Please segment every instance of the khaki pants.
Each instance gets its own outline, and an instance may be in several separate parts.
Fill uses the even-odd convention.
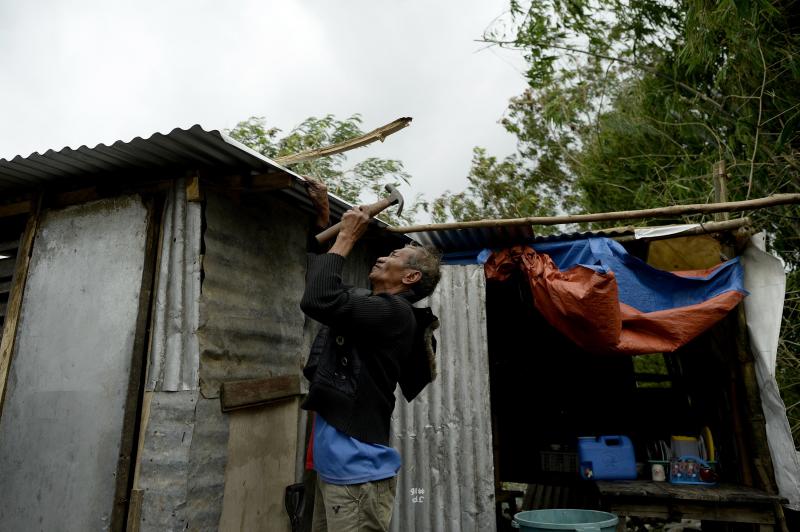
[[[337,485],[327,483],[317,476],[312,528],[312,532],[337,532],[388,531],[393,509],[396,490],[397,477],[367,483],[347,485]]]

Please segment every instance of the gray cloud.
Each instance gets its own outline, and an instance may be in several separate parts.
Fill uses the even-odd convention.
[[[131,138],[199,123],[208,128],[227,128],[252,115],[266,116],[270,123],[287,130],[308,116],[362,114],[365,128],[375,127],[401,116],[413,116],[413,125],[379,145],[354,152],[353,159],[374,155],[402,159],[414,178],[413,190],[431,197],[447,189],[464,188],[473,145],[484,146],[500,156],[512,152],[515,140],[498,125],[509,98],[525,88],[520,57],[506,52],[477,51],[483,47],[474,41],[492,19],[507,8],[507,1],[468,0],[383,2],[373,0],[281,2],[277,1],[217,2],[141,0],[134,3],[103,1],[45,1],[19,2],[0,0],[0,157]]]

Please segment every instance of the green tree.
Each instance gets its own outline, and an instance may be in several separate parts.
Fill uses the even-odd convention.
[[[229,136],[268,157],[275,158],[294,154],[335,144],[364,134],[360,127],[362,120],[357,114],[343,120],[338,120],[332,114],[319,118],[310,116],[284,136],[278,127],[268,127],[264,117],[253,117],[238,123],[233,129],[226,131]],[[368,203],[367,195],[381,197],[385,195],[384,187],[387,183],[398,187],[402,183],[409,184],[411,177],[405,170],[402,161],[371,157],[347,167],[348,158],[344,152],[303,162],[292,165],[292,170],[302,175],[307,175],[323,181],[331,192],[352,204]],[[384,211],[380,217],[393,224],[408,224],[413,222],[419,211],[428,208],[419,195],[412,201],[407,201],[402,215],[398,217],[391,209]]]
[[[739,0],[721,2],[633,0],[546,0],[531,2],[511,1],[509,15],[492,26],[483,37],[487,42],[521,51],[528,63],[526,91],[511,100],[503,125],[518,138],[518,152],[501,164],[483,152],[476,152],[468,192],[440,197],[434,205],[439,216],[478,217],[492,213],[483,200],[496,191],[506,198],[520,198],[532,190],[541,210],[598,212],[711,201],[713,194],[711,167],[718,160],[726,161],[730,201],[795,191],[800,188],[800,8],[796,1]],[[757,226],[768,230],[771,248],[788,264],[789,286],[779,357],[779,378],[796,436],[800,433],[800,362],[796,353],[800,342],[800,300],[795,292],[800,280],[800,210],[797,205],[751,212]],[[661,219],[652,223],[679,222],[685,220]]]

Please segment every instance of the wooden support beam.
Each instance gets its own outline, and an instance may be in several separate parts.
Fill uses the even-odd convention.
[[[727,184],[726,165],[724,159],[714,164],[712,171],[713,184],[715,196],[715,203],[724,203],[728,201]],[[729,219],[729,213],[725,212],[715,213],[714,219],[718,222],[724,221]]]
[[[14,216],[29,213],[33,208],[33,202],[29,200],[20,202],[0,205],[0,218]]]
[[[749,436],[753,453],[753,461],[761,488],[770,493],[778,493],[777,486],[775,479],[774,470],[766,432],[766,421],[761,402],[761,396],[755,369],[755,359],[751,349],[745,314],[744,305],[740,303],[735,312],[735,320],[739,367],[745,395],[744,402],[748,416],[746,430]],[[762,469],[759,473],[758,468]]]
[[[220,400],[223,413],[239,409],[263,405],[300,395],[301,393],[300,378],[296,375],[223,382],[221,389]]]
[[[664,216],[679,216],[697,214],[710,214],[720,212],[735,212],[760,209],[775,206],[800,203],[800,194],[778,194],[759,199],[720,203],[679,205],[649,209],[588,214],[567,215],[548,217],[534,217],[507,219],[485,220],[431,224],[387,228],[389,232],[407,233],[456,229],[506,227],[512,226],[552,225],[653,218]]]
[[[38,228],[41,203],[37,201],[35,211],[30,215],[17,253],[16,266],[11,283],[12,283],[10,295],[8,301],[2,336],[0,340],[0,418],[2,414],[9,371],[11,363],[25,285],[27,279],[29,263],[35,236]]]
[[[273,173],[250,175],[238,175],[226,176],[217,181],[204,182],[204,186],[208,188],[221,189],[227,191],[242,191],[246,190],[261,191],[267,191],[281,189],[290,187],[294,181],[290,174],[283,172],[273,172]]]
[[[188,202],[198,202],[202,201],[202,194],[200,188],[199,177],[195,175],[186,179],[186,198]]]
[[[126,532],[140,532],[141,522],[141,516],[144,490],[138,489],[133,489],[131,492],[126,528],[125,527]]]

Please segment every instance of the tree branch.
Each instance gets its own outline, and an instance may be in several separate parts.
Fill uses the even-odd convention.
[[[333,155],[361,147],[365,146],[378,140],[382,142],[387,137],[401,130],[410,125],[412,118],[408,117],[404,117],[378,128],[363,135],[332,145],[320,148],[305,151],[294,154],[276,158],[275,162],[282,165],[287,166],[310,160]]]
[[[746,198],[749,198],[752,186],[754,173],[754,164],[759,142],[759,136],[761,125],[763,102],[763,96],[766,82],[767,68],[759,38],[757,37],[757,43],[762,62],[763,68],[762,82],[758,99],[758,113],[753,150],[750,162],[750,168]]]
[[[549,48],[586,55],[621,63],[642,70],[649,72],[665,79],[691,93],[697,97],[713,105],[719,110],[723,109],[722,105],[696,89],[664,73],[653,67],[625,59],[571,47],[552,44],[548,44],[532,41],[532,45]],[[516,42],[512,41],[496,41],[481,39],[476,41],[498,45],[511,45],[518,46]]]

